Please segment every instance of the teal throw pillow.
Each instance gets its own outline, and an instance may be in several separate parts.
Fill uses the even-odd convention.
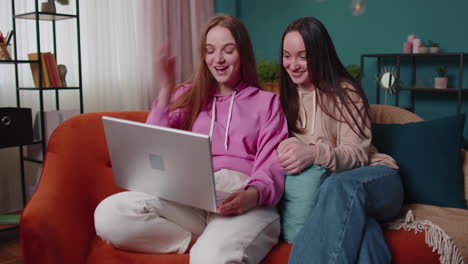
[[[308,168],[300,174],[294,175],[286,174],[285,191],[280,205],[281,215],[281,227],[282,237],[286,242],[291,243],[302,228],[312,212],[318,192],[320,186],[327,176],[326,169],[316,165],[315,165]]]
[[[393,157],[400,168],[400,174],[404,188],[406,203],[419,203],[446,207],[465,208],[463,175],[461,165],[461,152],[465,119],[464,114],[428,121],[404,124],[372,124],[373,145],[381,152]]]

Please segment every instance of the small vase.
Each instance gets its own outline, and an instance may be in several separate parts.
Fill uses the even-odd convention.
[[[50,13],[56,13],[56,9],[55,2],[54,0],[48,0],[48,2],[43,2],[41,6],[41,12]]]
[[[403,51],[405,54],[409,54],[412,53],[412,42],[407,41],[409,42],[404,42],[403,47]]]
[[[434,88],[442,89],[447,88],[448,78],[446,77],[436,77],[435,80]]]

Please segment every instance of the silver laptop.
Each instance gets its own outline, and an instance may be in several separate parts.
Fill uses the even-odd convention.
[[[216,191],[212,164],[211,147],[209,136],[201,134],[121,119],[104,116],[102,118],[116,185],[125,189],[148,193],[160,198],[210,211],[216,212],[223,199],[230,193]]]

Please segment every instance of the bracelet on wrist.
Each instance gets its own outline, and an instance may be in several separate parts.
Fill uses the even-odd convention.
[[[257,189],[258,188],[254,185],[248,185],[245,190],[253,189],[253,188]]]

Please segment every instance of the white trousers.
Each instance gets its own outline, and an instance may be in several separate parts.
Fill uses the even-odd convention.
[[[115,194],[104,199],[97,207],[94,214],[96,232],[103,240],[120,249],[150,253],[173,253],[184,254],[193,243],[190,252],[190,264],[251,263],[259,263],[277,243],[280,231],[279,215],[275,207],[259,207],[237,216],[223,216],[199,209],[160,199],[145,193],[129,191]],[[215,173],[216,188],[223,191],[231,192],[242,189],[250,177],[242,173],[223,169]]]

